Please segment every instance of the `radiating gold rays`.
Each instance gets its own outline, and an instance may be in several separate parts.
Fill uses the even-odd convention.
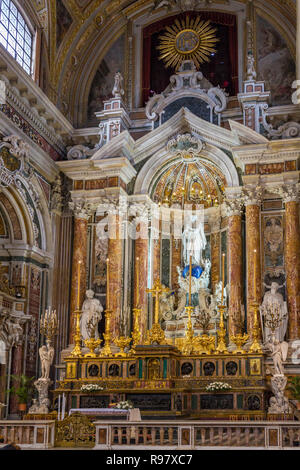
[[[188,16],[183,20],[176,19],[175,24],[166,27],[166,32],[159,38],[161,42],[157,48],[161,51],[159,59],[164,61],[167,67],[173,67],[178,70],[183,60],[193,60],[197,69],[201,63],[209,62],[211,53],[216,52],[215,45],[219,39],[215,36],[216,28],[212,27],[210,21],[201,20],[200,16],[192,19]]]

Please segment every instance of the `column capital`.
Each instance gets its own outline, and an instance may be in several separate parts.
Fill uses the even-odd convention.
[[[284,203],[293,202],[299,202],[299,195],[300,183],[294,183],[294,182],[290,184],[284,184],[280,186],[268,188],[268,192],[272,194],[276,194],[280,196],[283,200]]]
[[[242,197],[239,197],[234,199],[226,198],[224,201],[224,214],[228,217],[230,217],[236,215],[241,216],[243,209],[243,204],[244,202]]]
[[[90,215],[90,208],[88,204],[86,199],[82,198],[83,199],[76,199],[70,202],[69,201],[69,206],[72,211],[73,211],[75,219],[81,219],[88,220],[88,219]]]
[[[256,205],[260,206],[262,201],[264,190],[263,186],[257,185],[248,185],[244,187],[243,188],[243,198],[245,207],[249,206],[250,205]]]

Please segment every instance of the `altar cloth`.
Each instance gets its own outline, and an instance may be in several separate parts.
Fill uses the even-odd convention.
[[[97,415],[104,416],[102,415],[110,416],[108,415],[117,416],[122,416],[126,415],[128,420],[136,421],[140,421],[141,419],[140,412],[139,408],[132,409],[128,410],[124,409],[108,408],[71,408],[69,411],[69,416],[74,413],[77,412],[87,415],[93,415],[93,416]]]

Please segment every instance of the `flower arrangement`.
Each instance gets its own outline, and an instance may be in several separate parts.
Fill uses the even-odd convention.
[[[215,391],[219,391],[228,390],[232,388],[228,383],[220,382],[212,382],[206,386],[206,391],[211,391],[211,392]]]
[[[85,392],[94,392],[103,390],[104,388],[96,384],[85,384],[81,386],[80,391]]]
[[[116,404],[115,408],[118,409],[126,409],[124,410],[132,409],[134,408],[133,403],[130,401],[120,401],[120,402]]]

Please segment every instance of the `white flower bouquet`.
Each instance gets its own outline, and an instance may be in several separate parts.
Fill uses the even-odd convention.
[[[103,390],[104,388],[100,386],[97,384],[85,384],[81,386],[80,391],[85,392],[94,392]]]
[[[127,410],[129,409],[133,409],[134,407],[132,403],[133,402],[127,401],[120,401],[120,402],[116,404],[115,408],[118,409],[123,409]]]
[[[211,391],[209,392],[218,391],[222,391],[229,390],[232,388],[228,383],[222,382],[212,382],[206,386],[206,391]]]

